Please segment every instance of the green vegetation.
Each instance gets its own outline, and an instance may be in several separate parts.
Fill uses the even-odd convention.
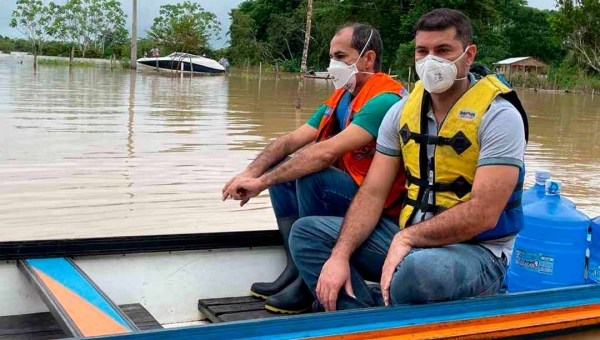
[[[547,77],[525,75],[510,77],[517,86],[589,90],[600,89],[600,0],[556,0],[556,11],[541,10],[527,6],[527,0],[314,0],[308,65],[323,70],[329,64],[329,42],[338,28],[347,22],[361,22],[371,24],[381,31],[384,45],[383,68],[406,79],[413,64],[414,37],[413,26],[421,15],[435,8],[446,7],[461,10],[470,17],[474,28],[474,38],[478,48],[478,62],[491,66],[495,62],[509,57],[532,56],[550,65]],[[239,70],[262,64],[264,70],[278,66],[281,71],[299,72],[303,47],[307,0],[246,0],[230,12],[231,22],[228,33],[230,46],[216,51],[209,48],[208,41],[220,31],[221,27],[214,14],[203,9],[198,3],[191,1],[161,6],[159,15],[144,39],[138,39],[138,58],[157,44],[163,56],[175,51],[203,54],[216,59],[225,55]],[[130,44],[125,27],[125,16],[118,0],[69,0],[62,6],[40,0],[17,0],[17,6],[12,15],[11,26],[20,30],[27,39],[11,39],[0,37],[0,52],[27,51],[36,54],[101,58],[129,59]]]
[[[474,29],[474,38],[478,48],[478,61],[489,66],[495,62],[509,57],[532,56],[551,65],[550,72],[546,79],[513,79],[516,85],[533,87],[538,85],[574,89],[597,88],[600,77],[600,0],[557,0],[557,11],[541,10],[527,6],[526,0],[343,0],[314,0],[311,37],[308,64],[324,70],[329,62],[329,42],[338,27],[348,22],[359,22],[368,23],[380,29],[384,45],[383,70],[391,69],[403,79],[407,79],[409,68],[413,67],[414,36],[413,27],[417,19],[423,14],[435,8],[446,7],[461,10],[471,18]],[[303,46],[306,0],[247,0],[230,12],[232,22],[229,30],[230,46],[225,52],[236,66],[243,67],[248,63],[255,65],[259,62],[273,64],[277,62],[286,70],[298,72]]]
[[[208,41],[212,35],[217,35],[220,31],[220,22],[216,20],[216,16],[212,13],[204,10],[199,4],[187,1],[174,5],[164,5],[160,7],[160,16],[154,19],[154,23],[148,33],[148,37],[163,47],[173,50],[185,52],[196,52],[208,50]]]
[[[67,66],[69,65],[69,61],[64,59],[45,59],[43,58],[38,60],[38,65],[43,66]],[[75,66],[88,68],[97,67],[98,65],[97,63],[89,61],[84,61],[76,60],[73,62]]]

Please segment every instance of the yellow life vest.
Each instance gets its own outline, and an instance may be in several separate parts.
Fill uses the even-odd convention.
[[[515,92],[498,79],[495,75],[488,75],[477,81],[453,106],[442,123],[437,136],[429,135],[427,117],[430,104],[429,95],[418,81],[401,114],[399,125],[400,143],[407,176],[407,194],[400,218],[400,226],[403,228],[410,225],[419,208],[422,212],[437,214],[471,198],[471,192],[480,152],[478,133],[482,120],[491,104],[497,96],[502,96],[514,105],[521,114],[527,135],[528,127],[526,114]],[[481,235],[481,239],[493,239],[515,233],[522,228],[522,211],[520,204],[524,171],[521,169],[517,186],[505,210],[506,216],[502,216],[498,225],[492,230]],[[429,175],[427,172],[428,164],[427,145],[435,145],[435,152]],[[433,204],[429,203],[430,192],[434,192]]]

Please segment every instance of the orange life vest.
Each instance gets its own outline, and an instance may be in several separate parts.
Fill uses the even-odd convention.
[[[349,107],[350,111],[343,127],[347,127],[352,121],[354,114],[360,111],[367,102],[376,96],[383,93],[393,93],[402,96],[407,93],[402,85],[384,73],[377,73],[369,78],[360,91],[352,101]],[[337,165],[338,168],[348,173],[359,186],[363,183],[372,161],[376,150],[376,141],[374,140],[365,145],[344,155],[338,160]],[[329,138],[336,134],[336,121],[335,116],[337,107],[346,90],[342,89],[338,89],[333,94],[325,103],[328,108],[321,119],[316,138],[316,142],[320,142]],[[396,179],[386,200],[384,214],[392,216],[398,216],[400,212],[405,193],[405,182],[406,178],[403,165],[401,165]]]

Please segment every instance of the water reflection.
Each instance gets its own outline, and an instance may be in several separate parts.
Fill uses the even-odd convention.
[[[301,111],[293,108],[298,83],[296,79],[261,79],[245,77],[172,77],[141,73],[115,72],[99,69],[76,69],[70,74],[66,68],[41,67],[36,75],[25,65],[0,65],[0,127],[0,240],[8,240],[222,231],[276,228],[267,195],[254,199],[243,210],[234,202],[220,202],[220,190],[224,182],[240,170],[271,140],[301,125],[334,89],[326,80],[308,80],[305,85]],[[598,176],[600,112],[597,97],[532,93],[521,93],[531,117],[531,140],[527,155],[528,183],[532,183],[533,169],[550,168],[556,177],[564,181],[566,193],[590,215],[600,215],[600,200],[594,189],[600,187]]]

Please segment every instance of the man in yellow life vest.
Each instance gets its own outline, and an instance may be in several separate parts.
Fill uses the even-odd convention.
[[[377,152],[364,183],[355,197],[345,217],[305,217],[295,223],[290,239],[291,251],[302,277],[326,310],[356,308],[369,306],[453,300],[496,293],[500,288],[512,250],[515,234],[524,227],[520,202],[524,172],[524,155],[527,131],[527,117],[515,93],[495,75],[477,77],[469,71],[478,49],[472,42],[472,28],[467,17],[460,12],[448,9],[437,9],[422,16],[416,25],[415,67],[420,79],[412,93],[390,109],[381,125],[377,141]],[[379,218],[387,193],[398,171],[406,170],[408,192],[398,225]],[[367,287],[364,280],[380,282],[380,288]]]
[[[298,218],[306,216],[344,216],[352,200],[367,173],[375,152],[378,130],[385,114],[406,92],[400,84],[381,71],[382,44],[379,32],[370,26],[362,24],[349,24],[340,29],[331,41],[330,50],[331,59],[328,71],[337,90],[313,115],[308,122],[293,132],[277,139],[262,152],[244,171],[230,180],[223,189],[223,199],[230,197],[240,201],[242,205],[268,187],[273,207],[288,259],[287,266],[281,275],[272,283],[254,283],[251,288],[251,294],[266,299],[265,307],[273,312],[298,313],[311,307],[314,298],[300,277],[289,252],[288,238],[293,224]],[[404,186],[405,178],[403,170],[397,174],[384,204],[386,219],[397,220],[405,191]],[[285,162],[285,158],[312,142],[317,142]]]

